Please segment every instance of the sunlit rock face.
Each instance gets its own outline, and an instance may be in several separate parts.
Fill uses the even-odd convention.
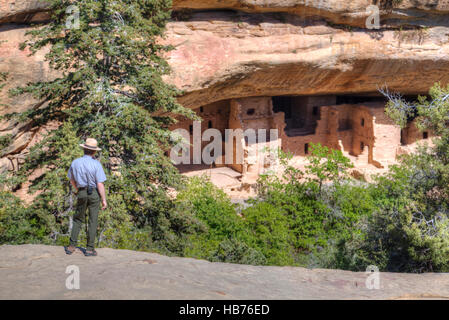
[[[48,18],[47,12],[49,5],[45,0],[2,0],[0,4],[0,23],[7,23],[14,22],[18,23],[29,22],[35,22],[42,21]]]
[[[176,46],[167,56],[173,72],[165,79],[184,91],[179,100],[185,107],[196,108],[220,101],[250,97],[291,95],[314,96],[356,94],[371,95],[376,94],[379,87],[387,84],[390,89],[413,95],[426,93],[437,80],[444,84],[449,82],[449,1],[404,0],[393,6],[391,0],[358,0],[354,1],[336,0],[287,0],[283,1],[255,0],[238,1],[232,0],[173,0],[174,13],[172,21],[168,23],[165,42]],[[32,1],[6,0],[0,3],[0,41],[7,41],[0,43],[0,71],[9,72],[8,83],[0,95],[0,114],[25,110],[37,104],[31,97],[9,98],[6,90],[31,81],[50,79],[54,75],[44,61],[44,51],[30,57],[27,52],[18,49],[31,22],[41,22],[48,19],[48,4],[44,1]],[[11,134],[14,146],[0,152],[0,172],[16,167],[17,156],[26,151],[39,129],[3,122],[0,126],[0,135]],[[373,10],[372,4],[377,4],[379,9],[379,29],[373,28]]]
[[[232,0],[173,0],[174,17],[167,27],[167,41],[177,46],[168,57],[174,73],[166,79],[185,91],[180,101],[187,106],[192,107],[223,99],[256,95],[357,93],[376,92],[378,85],[386,84],[405,93],[423,93],[436,81],[448,81],[449,25],[449,1],[411,0],[396,1],[384,0],[358,0],[354,1],[332,0],[287,0],[283,1],[257,0],[236,1]],[[10,82],[46,77],[42,54],[30,59],[17,50],[29,22],[48,19],[46,1],[27,1],[7,0],[0,3],[0,40],[8,40],[0,48],[0,69],[10,71]],[[372,29],[371,8],[375,2],[379,8],[379,29]]]
[[[356,0],[349,1],[337,0],[233,0],[173,0],[173,6],[175,10],[191,9],[202,10],[210,10],[225,9],[251,13],[271,12],[288,13],[300,16],[312,17],[317,16],[322,17],[334,24],[341,24],[365,28],[367,19],[372,13],[370,6],[375,5],[378,7],[382,18],[381,24],[384,26],[395,26],[407,24],[422,25],[433,25],[439,23],[447,23],[445,15],[449,12],[449,2],[445,0]]]
[[[301,95],[355,93],[372,93],[385,84],[404,93],[424,93],[436,81],[448,82],[449,76],[449,28],[445,26],[416,30],[374,30],[339,27],[329,24],[323,17],[305,18],[297,15],[264,13],[260,14],[237,13],[231,11],[193,12],[187,21],[172,22],[168,26],[168,41],[177,47],[169,56],[173,71],[169,80],[186,92],[180,100],[187,106],[193,107],[219,100],[247,96],[297,94]]]

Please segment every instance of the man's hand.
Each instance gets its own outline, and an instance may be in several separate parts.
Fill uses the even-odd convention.
[[[102,200],[102,210],[105,210],[107,208],[107,204],[106,200]]]
[[[99,193],[102,200],[102,210],[104,210],[108,207],[107,206],[105,191],[104,184],[102,183],[97,183],[97,189]]]

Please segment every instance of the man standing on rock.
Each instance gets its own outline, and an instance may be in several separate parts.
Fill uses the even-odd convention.
[[[70,246],[66,248],[66,253],[71,254],[75,251],[80,230],[85,219],[85,215],[87,208],[89,211],[89,215],[87,239],[87,247],[85,253],[86,256],[96,256],[97,252],[94,249],[94,245],[96,236],[98,219],[98,214],[100,207],[100,200],[101,200],[102,211],[107,208],[104,184],[102,183],[107,180],[104,171],[100,162],[94,158],[95,152],[101,150],[96,140],[92,138],[87,138],[85,143],[80,145],[84,150],[84,156],[73,161],[68,172],[68,176],[77,196],[76,212],[73,218],[73,226],[70,239]]]

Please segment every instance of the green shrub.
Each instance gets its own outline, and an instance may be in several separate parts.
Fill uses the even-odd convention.
[[[178,203],[182,203],[193,212],[194,217],[202,222],[203,228],[196,233],[190,236],[184,255],[192,257],[206,259],[214,261],[225,261],[237,263],[249,263],[257,264],[265,262],[264,257],[250,248],[246,243],[248,237],[243,220],[237,213],[234,206],[225,193],[214,185],[205,177],[193,177],[189,181],[185,189],[178,194],[177,199]]]
[[[266,257],[267,264],[274,265],[290,265],[294,264],[294,257],[293,255],[294,249],[293,245],[294,241],[294,234],[290,228],[290,220],[282,209],[278,208],[267,202],[258,202],[258,203],[244,210],[243,215],[248,234],[248,241],[252,247],[256,248]]]
[[[376,220],[372,221],[369,230],[370,239],[365,246],[365,251],[370,251],[374,243],[382,240],[385,253],[389,259],[385,270],[407,272],[444,271],[448,270],[449,253],[448,222],[449,205],[440,192],[442,177],[443,173],[436,158],[427,149],[422,149],[417,154],[408,156],[403,158],[401,165],[393,166],[388,174],[378,178],[376,188],[377,196],[376,200],[379,208]]]
[[[211,255],[210,260],[212,261],[234,263],[254,265],[264,265],[268,264],[267,258],[258,250],[251,247],[244,242],[234,239],[226,239],[219,243],[218,247],[216,249]]]
[[[306,167],[306,176],[299,170],[289,166],[288,161],[291,156],[281,152],[281,162],[284,166],[284,173],[282,177],[275,175],[264,175],[259,181],[259,196],[255,206],[249,210],[256,217],[254,210],[274,210],[274,214],[280,215],[284,219],[289,236],[288,240],[291,259],[300,264],[310,264],[308,256],[312,257],[327,248],[329,244],[349,237],[354,233],[362,233],[356,224],[363,216],[371,214],[374,208],[374,204],[367,187],[355,184],[354,180],[349,180],[346,170],[351,166],[348,159],[344,157],[340,151],[331,150],[318,144],[312,144],[312,155],[308,158],[309,163]]]
[[[10,192],[2,191],[0,193],[0,244],[8,243],[11,244],[38,243],[48,243],[47,234],[49,233],[50,229],[48,222],[40,212],[34,212],[26,208],[20,199]]]

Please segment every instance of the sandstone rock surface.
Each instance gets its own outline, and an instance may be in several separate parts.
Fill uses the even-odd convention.
[[[224,99],[257,95],[375,93],[380,85],[387,84],[393,89],[408,94],[423,94],[436,81],[447,83],[449,67],[449,1],[404,0],[390,13],[382,12],[380,21],[382,26],[380,30],[366,28],[366,8],[374,2],[367,0],[350,1],[334,0],[307,1],[301,0],[260,1],[256,0],[235,1],[195,0],[176,0],[173,5],[175,10],[190,9],[187,13],[177,14],[167,27],[167,41],[177,47],[168,57],[174,72],[166,79],[186,92],[179,101],[188,107],[194,107]],[[0,40],[7,40],[0,47],[0,71],[10,72],[8,88],[21,83],[38,79],[48,79],[49,71],[43,60],[43,53],[30,57],[24,52],[18,50],[18,44],[25,39],[24,33],[30,26],[17,24],[4,24],[8,22],[30,22],[19,17],[46,10],[45,1],[10,1],[4,3],[0,8]],[[32,106],[30,99],[9,102],[4,90],[1,99],[19,109]],[[423,25],[425,29],[407,29]],[[0,110],[1,115],[8,110]]]
[[[62,247],[38,245],[23,245],[19,246],[3,245],[0,249],[0,299],[445,299],[449,298],[449,274],[414,274],[380,273],[380,289],[367,290],[365,283],[368,275],[363,272],[352,272],[336,270],[310,269],[294,267],[270,267],[215,263],[187,258],[168,257],[153,253],[131,251],[127,250],[98,249],[98,257],[84,257],[80,252],[67,257]],[[68,265],[77,265],[80,271],[80,290],[68,290],[65,285],[68,276],[65,272]]]
[[[49,6],[48,2],[44,0],[3,0],[0,4],[0,23],[17,22],[39,22],[44,20],[48,18],[48,15],[45,13]]]
[[[404,22],[411,24],[448,24],[444,16],[449,12],[449,2],[445,0],[404,0],[400,1],[382,0],[356,0],[350,1],[336,0],[238,0],[173,0],[173,7],[174,11],[187,10],[236,10],[250,13],[273,12],[288,13],[305,16],[322,16],[334,23],[365,27],[366,18],[371,14],[367,8],[371,5],[377,5],[383,18],[383,26],[397,26]],[[4,0],[0,5],[0,23],[11,22],[42,22],[49,17],[47,13],[49,6],[48,2],[44,0]]]
[[[169,61],[173,69],[173,73],[168,80],[186,92],[179,100],[186,106],[195,108],[205,104],[224,99],[255,96],[346,94],[375,94],[380,87],[386,84],[392,89],[407,94],[424,94],[437,81],[449,83],[449,28],[440,26],[424,30],[387,30],[383,31],[359,30],[345,31],[328,25],[322,20],[304,22],[300,17],[289,15],[281,18],[268,14],[240,14],[237,19],[233,12],[201,12],[192,14],[191,21],[175,22],[168,24],[167,40],[176,46],[176,50],[171,52]]]

